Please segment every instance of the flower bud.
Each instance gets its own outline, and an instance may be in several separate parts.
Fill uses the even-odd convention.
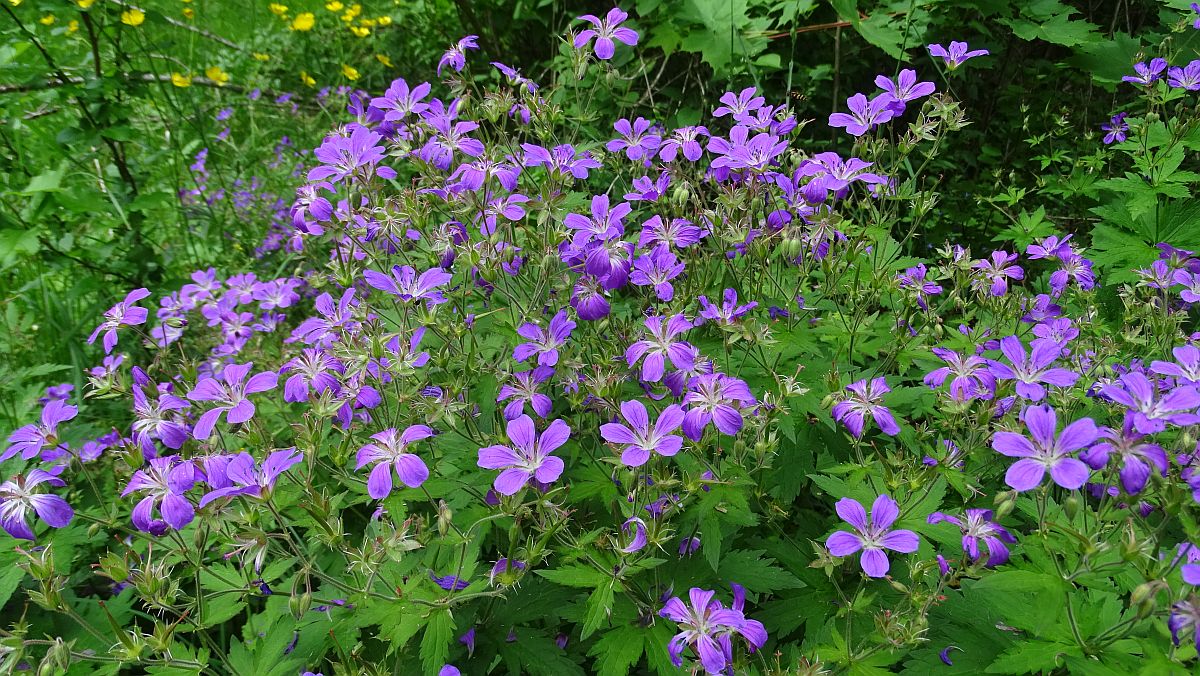
[[[307,614],[311,607],[312,603],[312,594],[306,591],[298,594],[294,594],[289,598],[288,605],[289,611],[294,618],[299,621]]]
[[[1063,506],[1064,512],[1069,519],[1074,520],[1077,515],[1081,505],[1081,502],[1077,494],[1073,494],[1064,502]]]
[[[445,538],[452,525],[453,512],[448,506],[444,500],[439,500],[437,520],[437,528],[440,535]]]

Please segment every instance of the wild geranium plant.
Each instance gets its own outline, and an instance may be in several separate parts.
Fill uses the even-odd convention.
[[[106,361],[91,372],[84,400],[52,387],[39,420],[12,433],[0,499],[2,526],[14,539],[1,580],[19,614],[0,641],[5,667],[88,673],[665,673],[1180,673],[1195,667],[1199,608],[1199,365],[1192,279],[1200,259],[1166,244],[1139,282],[1116,286],[1095,275],[1080,243],[1061,232],[1022,250],[975,251],[920,239],[952,179],[919,172],[970,121],[952,90],[988,52],[956,41],[928,47],[933,59],[857,93],[827,121],[838,133],[833,146],[809,147],[794,140],[807,111],[770,102],[752,87],[726,93],[700,123],[674,126],[638,110],[590,110],[576,77],[611,83],[634,65],[638,31],[616,8],[602,18],[585,14],[564,41],[564,71],[537,83],[507,64],[475,62],[475,35],[456,41],[436,65],[443,82],[399,79],[378,96],[356,95],[344,123],[321,143],[291,213],[293,257],[273,273],[206,270],[153,304],[141,288],[96,321]],[[582,119],[608,115],[615,134],[589,137]],[[1136,77],[1155,79],[1168,67],[1149,64]]]

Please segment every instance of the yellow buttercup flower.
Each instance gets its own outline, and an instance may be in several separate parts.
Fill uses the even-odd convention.
[[[278,16],[282,16],[287,13],[288,9],[286,5],[276,3],[272,3],[267,7],[272,13]]]
[[[173,72],[171,76],[171,81],[174,86],[182,88],[190,87],[192,80],[191,75],[185,75],[178,72]]]
[[[313,13],[309,12],[305,12],[297,15],[293,20],[290,28],[295,31],[307,32],[311,30],[315,23],[315,17]]]
[[[375,54],[375,58],[382,64],[390,68],[394,67],[389,57],[383,54]]]
[[[8,0],[10,4],[11,5],[15,7],[20,5],[22,1],[23,0]]]
[[[76,5],[82,9],[89,9],[95,2],[95,0],[76,0]]]
[[[379,16],[376,20],[379,26],[389,26],[392,22],[392,18],[389,16]]]
[[[67,26],[67,33],[72,34],[78,31],[79,24],[77,20],[70,20]]]
[[[195,13],[193,9],[189,7],[185,7],[182,11],[182,13],[185,18],[190,20],[194,18]]]
[[[314,78],[305,71],[301,71],[300,78],[303,84],[307,86],[311,87],[315,86],[316,82]]]
[[[266,62],[270,60],[270,55],[265,53],[257,52],[253,52],[252,57],[256,60],[262,62]]]
[[[373,19],[362,19],[359,23],[360,26],[369,27],[376,27],[377,21]]]
[[[353,67],[344,63],[341,68],[344,76],[351,81],[355,81],[359,79],[360,75],[359,71]]]
[[[337,0],[333,0],[332,2],[328,2],[325,6],[328,11],[336,13],[340,11],[344,8],[344,4]]]
[[[56,17],[52,14],[47,14],[39,19],[39,23],[46,26],[52,26],[56,21]]]
[[[362,11],[362,7],[359,3],[355,3],[347,10],[347,14],[349,14],[352,18],[356,17],[360,15]]]
[[[231,77],[218,66],[211,66],[206,69],[205,73],[207,77],[219,86],[225,86],[229,81]]]
[[[145,13],[139,9],[134,8],[121,12],[121,21],[125,24],[134,27],[141,26],[145,19]]]
[[[366,27],[358,26],[350,26],[349,28],[352,33],[358,37],[361,38],[367,37],[370,33],[370,29]]]

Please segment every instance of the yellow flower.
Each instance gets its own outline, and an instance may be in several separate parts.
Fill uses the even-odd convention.
[[[70,20],[67,27],[67,33],[70,34],[77,32],[78,28],[78,20]]]
[[[192,79],[190,75],[184,75],[178,72],[173,72],[171,76],[171,81],[174,86],[182,88],[188,87],[192,84]]]
[[[344,8],[344,4],[338,0],[334,0],[325,4],[325,6],[328,11],[336,13],[340,11]]]
[[[185,4],[189,4],[194,0],[180,0]]]
[[[145,21],[145,14],[140,9],[132,8],[121,13],[121,21],[125,24],[134,27],[140,26]]]
[[[265,53],[257,52],[253,52],[252,57],[256,60],[262,62],[266,62],[270,60],[270,55]]]
[[[370,29],[366,27],[358,26],[350,26],[349,28],[352,33],[358,37],[361,38],[367,37],[370,33]]]
[[[304,12],[296,15],[291,25],[291,29],[295,31],[307,32],[311,30],[315,23],[315,17],[313,13],[309,12]]]
[[[359,79],[360,75],[359,71],[353,67],[346,64],[342,64],[342,72],[345,77],[351,81],[355,81]]]
[[[8,0],[10,4],[11,5],[15,7],[20,5],[22,1],[23,0]]]
[[[375,27],[378,22],[374,19],[362,19],[359,23],[360,26],[369,27]]]
[[[278,16],[282,16],[287,13],[288,9],[286,5],[276,3],[272,3],[267,7],[272,13]]]
[[[206,69],[205,73],[207,77],[219,86],[224,86],[230,81],[230,76],[218,66],[211,66]]]
[[[379,16],[376,20],[379,26],[389,26],[392,22],[392,18],[389,16]]]
[[[390,68],[394,67],[389,57],[383,54],[375,54],[375,58],[382,64]]]
[[[39,23],[46,26],[50,26],[54,24],[57,18],[52,14],[47,14],[39,19]]]
[[[300,78],[303,84],[307,86],[311,87],[315,86],[316,82],[314,78],[309,75],[306,71],[301,71]]]
[[[76,5],[82,9],[89,9],[95,2],[95,0],[76,0]]]
[[[189,7],[185,7],[182,11],[182,13],[185,18],[190,20],[194,18],[195,13],[193,9]]]
[[[352,18],[354,18],[361,14],[362,10],[362,6],[356,2],[347,10],[347,14]]]

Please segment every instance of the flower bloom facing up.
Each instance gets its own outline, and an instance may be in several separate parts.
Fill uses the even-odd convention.
[[[19,474],[0,485],[0,526],[14,538],[34,540],[35,536],[28,522],[28,515],[31,510],[45,523],[54,528],[63,528],[69,524],[74,514],[73,510],[61,496],[37,492],[36,487],[42,484],[59,487],[65,486],[65,481],[41,469],[30,469],[26,475]]]
[[[688,391],[683,400],[688,409],[683,421],[682,428],[686,436],[694,441],[699,441],[710,422],[723,434],[733,436],[739,433],[743,425],[743,418],[739,409],[754,404],[756,400],[749,387],[744,381],[719,373],[697,375],[688,385]]]
[[[636,46],[639,36],[637,32],[631,29],[620,25],[628,18],[628,14],[619,8],[613,7],[603,19],[591,14],[582,15],[578,18],[589,23],[594,27],[580,32],[574,39],[574,47],[578,49],[584,47],[590,40],[595,40],[594,51],[598,59],[605,60],[611,59],[615,53],[615,41],[619,41],[629,46]]]
[[[642,160],[650,160],[657,151],[661,144],[661,136],[654,132],[652,122],[641,117],[637,117],[632,123],[627,119],[619,119],[614,125],[614,129],[621,137],[609,141],[606,145],[607,150],[614,153],[624,151],[628,159],[635,161]]]
[[[1184,630],[1190,628],[1193,633],[1193,638],[1196,649],[1200,652],[1200,598],[1193,594],[1186,600],[1175,603],[1172,607],[1168,622],[1168,627],[1171,633],[1173,642],[1178,646],[1180,642],[1180,637]]]
[[[226,496],[243,495],[263,499],[269,497],[279,476],[290,468],[303,460],[303,453],[293,448],[276,451],[270,454],[260,467],[256,467],[254,457],[247,453],[239,453],[229,460],[224,469],[225,477],[232,483],[208,493],[200,501],[199,506],[203,507],[215,500]]]
[[[148,317],[148,310],[133,304],[151,295],[147,288],[139,288],[128,293],[124,300],[113,306],[104,313],[104,321],[96,327],[87,340],[87,344],[93,344],[103,331],[102,344],[106,354],[111,353],[118,341],[118,327],[144,324]]]
[[[953,40],[947,48],[939,44],[932,44],[927,47],[931,56],[942,58],[948,68],[953,71],[968,59],[991,54],[987,49],[970,50],[967,43]]]
[[[732,661],[732,637],[738,634],[746,640],[752,653],[766,643],[767,634],[761,622],[747,619],[744,614],[744,589],[734,585],[735,602],[732,608],[726,608],[714,597],[716,592],[695,587],[690,589],[688,603],[677,597],[670,598],[659,612],[660,616],[678,623],[680,632],[673,637],[668,645],[669,657],[676,667],[682,667],[682,656],[685,649],[691,647],[700,660],[702,666],[707,674],[725,674]]]
[[[549,484],[558,479],[564,468],[563,461],[550,453],[563,445],[570,438],[571,428],[561,420],[553,420],[545,431],[539,436],[533,421],[529,416],[523,415],[507,423],[507,434],[512,446],[495,445],[479,449],[478,466],[485,469],[502,470],[495,480],[493,486],[497,493],[508,496],[515,494],[533,479],[542,484]]]
[[[679,428],[684,418],[682,406],[672,405],[663,410],[652,428],[647,409],[639,400],[621,402],[620,408],[622,416],[627,424],[611,423],[603,424],[600,429],[602,438],[611,443],[624,445],[620,462],[629,467],[640,467],[650,459],[652,452],[665,457],[675,456],[682,446],[683,438],[670,433]]]
[[[418,275],[412,266],[397,266],[392,267],[390,275],[371,270],[364,271],[363,276],[368,285],[392,295],[403,301],[424,300],[429,308],[447,301],[438,288],[448,283],[452,278],[452,274],[440,268],[432,268]]]
[[[1101,428],[1099,435],[1103,440],[1082,453],[1080,458],[1094,470],[1104,469],[1114,458],[1120,465],[1119,476],[1122,487],[1128,494],[1135,495],[1141,492],[1147,484],[1153,470],[1157,470],[1160,476],[1166,476],[1169,462],[1165,450],[1157,444],[1145,441],[1145,435],[1135,429],[1136,414],[1127,410],[1122,429]]]
[[[9,459],[19,453],[23,459],[28,460],[38,455],[47,446],[53,449],[62,446],[57,437],[59,424],[74,419],[79,409],[75,406],[66,404],[64,400],[52,400],[42,409],[40,424],[30,424],[15,430],[7,439],[10,444],[0,456],[0,461]]]
[[[1142,435],[1164,431],[1168,423],[1178,426],[1191,425],[1200,422],[1200,416],[1195,413],[1200,404],[1200,391],[1188,384],[1176,387],[1161,397],[1157,385],[1140,372],[1132,371],[1120,376],[1117,383],[1107,385],[1100,390],[1101,395],[1127,408],[1133,415],[1133,428]]]
[[[927,268],[923,263],[907,269],[902,273],[898,273],[896,278],[901,288],[910,289],[915,293],[917,304],[923,310],[928,311],[927,298],[941,294],[944,288],[934,282],[927,279]]]
[[[933,82],[923,82],[919,81],[915,70],[909,69],[900,70],[896,81],[879,74],[875,79],[875,84],[892,98],[892,105],[897,115],[903,114],[906,103],[932,94],[936,88]]]
[[[1016,542],[1015,537],[1003,527],[992,521],[992,511],[984,509],[967,509],[962,518],[940,512],[933,512],[927,519],[927,523],[934,524],[948,522],[958,526],[962,532],[962,548],[974,563],[981,559],[980,541],[987,547],[988,556],[985,566],[992,567],[1008,562],[1009,552],[1007,545]]]
[[[1090,475],[1089,465],[1069,454],[1091,445],[1099,437],[1099,431],[1092,419],[1084,417],[1069,424],[1058,435],[1056,412],[1047,405],[1027,406],[1021,417],[1031,437],[1005,431],[997,432],[992,441],[992,448],[1005,456],[1021,458],[1009,468],[1005,477],[1005,483],[1018,492],[1028,491],[1041,484],[1048,469],[1055,484],[1070,490],[1078,489],[1086,483]]]
[[[863,93],[857,93],[847,100],[847,105],[851,113],[834,113],[829,116],[829,127],[844,127],[848,133],[856,137],[861,136],[875,127],[892,119],[895,115],[895,109],[890,105],[894,102],[889,94],[880,94],[869,100]]]
[[[530,341],[519,345],[513,350],[513,358],[520,363],[537,354],[539,366],[554,367],[558,362],[559,357],[558,348],[563,346],[576,327],[576,323],[570,319],[567,310],[563,308],[551,319],[548,330],[532,323],[523,323],[517,330],[518,334]]]
[[[252,419],[255,413],[255,405],[248,399],[247,395],[276,389],[278,374],[271,371],[258,373],[246,379],[254,363],[227,365],[219,378],[211,377],[202,378],[191,391],[186,394],[187,399],[195,402],[206,401],[216,401],[219,405],[201,415],[193,430],[193,436],[200,441],[208,438],[221,415],[227,413],[226,420],[229,424],[240,424]]]
[[[999,340],[1000,349],[1012,366],[993,360],[988,360],[988,371],[998,380],[1015,380],[1017,395],[1034,402],[1042,401],[1046,394],[1045,384],[1060,387],[1072,387],[1081,375],[1067,368],[1053,368],[1052,366],[1062,353],[1062,346],[1055,341],[1036,338],[1031,344],[1031,353],[1027,354],[1019,338],[1011,335]]]
[[[987,360],[974,355],[962,355],[950,349],[935,347],[931,351],[948,364],[925,375],[923,382],[932,389],[941,387],[947,379],[953,376],[950,383],[949,391],[952,399],[956,401],[968,401],[974,399],[990,400],[994,395],[996,384],[995,378],[987,368]]]
[[[919,539],[916,533],[909,530],[892,530],[891,527],[899,515],[899,507],[891,497],[885,494],[877,497],[872,506],[869,522],[863,505],[852,498],[843,498],[836,503],[835,510],[840,517],[854,528],[855,532],[837,531],[827,539],[826,545],[831,555],[838,557],[848,556],[861,550],[860,564],[864,572],[870,577],[884,577],[890,568],[890,562],[883,550],[887,549],[901,553],[914,553],[919,546]]]
[[[403,485],[413,488],[420,487],[430,474],[424,461],[417,455],[408,451],[408,444],[434,436],[434,431],[426,425],[411,425],[398,435],[396,428],[389,428],[372,436],[376,443],[363,446],[358,451],[356,469],[361,469],[368,464],[377,463],[371,471],[367,482],[368,494],[374,499],[383,499],[391,493],[393,485],[392,469]]]
[[[1127,113],[1121,112],[1112,116],[1108,123],[1101,124],[1101,130],[1107,133],[1103,138],[1103,143],[1107,145],[1124,142],[1127,137],[1127,133],[1130,129],[1128,124],[1125,120]]]
[[[647,382],[657,382],[662,380],[667,358],[678,369],[684,370],[692,368],[694,361],[694,348],[686,341],[677,341],[676,338],[693,327],[693,323],[680,313],[669,317],[655,316],[646,318],[643,323],[650,334],[650,338],[637,341],[630,345],[625,354],[627,363],[630,368],[644,357],[641,372],[642,379]]]
[[[151,459],[146,467],[134,473],[121,495],[125,497],[135,492],[148,492],[134,508],[131,515],[134,525],[140,530],[157,535],[165,534],[167,525],[176,530],[182,529],[194,519],[194,508],[184,494],[193,487],[200,475],[191,460],[181,460],[178,455]],[[153,511],[158,506],[163,519],[153,519]]]
[[[1142,85],[1149,85],[1161,78],[1163,71],[1167,69],[1168,62],[1162,58],[1155,58],[1148,62],[1140,62],[1134,65],[1135,75],[1131,76],[1127,75],[1122,77],[1122,81]]]
[[[696,323],[698,327],[705,319],[720,325],[732,325],[743,316],[758,306],[758,301],[752,301],[746,304],[739,304],[737,291],[731,288],[726,288],[723,293],[723,304],[719,306],[715,305],[704,295],[699,295],[698,300],[702,309]]]
[[[1024,270],[1013,263],[1018,259],[1018,254],[999,250],[992,252],[989,259],[976,260],[971,267],[978,272],[974,283],[978,289],[987,286],[990,294],[995,297],[1000,297],[1006,295],[1008,291],[1008,279],[1019,280],[1024,279]]]
[[[554,403],[550,397],[538,391],[538,387],[553,376],[554,370],[549,367],[540,366],[528,371],[513,373],[513,383],[504,385],[500,388],[497,398],[497,402],[510,400],[504,409],[503,414],[506,420],[512,420],[524,414],[524,408],[527,403],[532,407],[536,415],[542,418],[548,417]]]
[[[833,418],[845,425],[854,437],[861,438],[863,434],[866,415],[870,414],[884,433],[891,436],[899,435],[900,428],[890,410],[880,403],[884,394],[891,391],[883,377],[872,379],[869,383],[865,379],[854,382],[845,388],[851,394],[848,398],[834,405],[832,411]]]

